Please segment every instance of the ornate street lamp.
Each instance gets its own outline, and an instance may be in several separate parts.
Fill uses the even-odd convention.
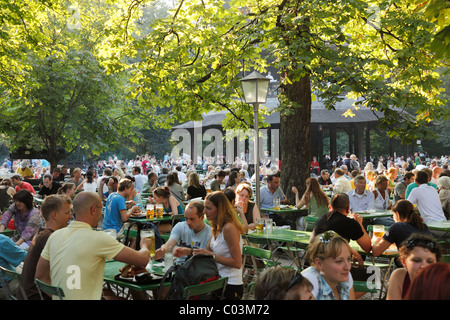
[[[269,83],[270,79],[262,75],[258,71],[253,71],[253,72],[241,79],[240,80],[245,102],[253,105],[254,117],[254,128],[255,132],[254,145],[255,174],[255,201],[258,207],[260,207],[260,190],[259,167],[259,134],[258,111],[260,103],[266,103]]]

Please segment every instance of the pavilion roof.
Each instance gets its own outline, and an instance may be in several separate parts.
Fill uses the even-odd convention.
[[[311,109],[311,124],[350,123],[356,123],[377,122],[379,118],[384,117],[382,112],[373,111],[368,108],[362,107],[355,109],[354,104],[355,100],[347,98],[335,104],[335,110],[328,110],[321,101],[316,100],[312,102]],[[228,111],[224,110],[225,111],[215,111],[204,114],[201,124],[202,127],[221,126],[222,122],[225,118]],[[272,124],[280,124],[280,116],[279,112],[274,112],[271,114],[265,116],[266,123]],[[276,98],[268,98],[266,104],[263,105],[269,110],[272,110],[279,106],[279,100]],[[189,129],[194,127],[194,121],[189,121],[171,128],[174,129]],[[349,109],[352,109],[355,116],[351,117],[342,115]]]

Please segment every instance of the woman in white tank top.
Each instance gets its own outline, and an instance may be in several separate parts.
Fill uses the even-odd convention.
[[[217,191],[207,195],[204,203],[205,207],[204,212],[211,225],[212,232],[211,237],[206,249],[195,249],[193,254],[212,254],[215,260],[221,277],[228,277],[228,283],[225,292],[225,300],[241,299],[243,294],[242,263],[242,250],[243,244],[242,235],[245,231],[243,226],[239,221],[235,213],[233,208],[223,192]]]
[[[77,188],[77,191],[83,191],[96,192],[97,190],[97,182],[95,181],[93,171],[89,170],[86,173],[86,178],[84,179],[83,180]]]

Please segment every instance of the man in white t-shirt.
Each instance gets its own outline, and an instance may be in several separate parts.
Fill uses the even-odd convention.
[[[179,181],[183,184],[182,185],[186,183],[187,179],[186,173],[182,172],[182,168],[181,166],[177,166],[176,169]]]
[[[156,251],[155,258],[157,260],[163,257],[165,253],[173,251],[174,256],[178,258],[177,263],[183,263],[188,256],[192,255],[192,251],[195,249],[205,249],[211,236],[211,227],[204,222],[203,206],[202,202],[196,201],[191,201],[187,206],[184,213],[185,221],[177,223],[171,231],[169,240]]]
[[[425,223],[433,221],[445,221],[446,218],[442,209],[440,199],[437,190],[433,187],[428,185],[428,174],[424,171],[419,171],[416,175],[415,181],[418,187],[412,189],[407,199],[412,203],[417,205],[420,215],[423,219]]]
[[[334,175],[336,179],[334,183],[333,192],[334,194],[341,193],[347,193],[352,190],[352,187],[350,182],[345,176],[345,172],[341,169],[336,169]]]
[[[141,173],[141,167],[137,166],[135,166],[132,168],[132,172],[133,176],[135,179],[134,185],[137,192],[142,192],[142,189],[144,185],[144,183],[148,181],[148,177],[145,175]]]

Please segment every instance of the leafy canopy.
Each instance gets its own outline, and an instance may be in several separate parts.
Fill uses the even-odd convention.
[[[157,118],[160,126],[169,127],[176,121],[200,120],[203,112],[228,110],[229,114],[224,123],[225,127],[248,128],[253,123],[251,106],[243,104],[238,79],[253,68],[263,73],[268,64],[266,57],[274,58],[273,66],[280,70],[282,88],[298,81],[306,74],[310,75],[312,92],[331,109],[345,95],[356,100],[355,108],[367,108],[385,113],[380,123],[388,130],[390,135],[411,143],[417,136],[424,137],[432,133],[426,124],[449,115],[444,107],[445,102],[441,97],[441,84],[436,68],[444,64],[434,56],[431,44],[436,32],[436,24],[408,0],[341,1],[307,0],[299,1],[265,0],[255,1],[181,0],[168,17],[155,20],[144,35],[131,23],[112,26],[115,31],[110,33],[99,52],[108,52],[110,70],[128,69],[136,86],[134,96],[142,107],[151,110],[162,108],[167,111]],[[282,116],[290,116],[292,108],[301,107],[280,95]],[[140,19],[142,15],[142,6],[129,7],[128,22]],[[261,115],[270,111],[262,109]]]
[[[18,63],[4,66],[1,73],[0,89],[2,93],[0,99],[0,128],[8,136],[12,149],[23,147],[49,151],[49,158],[54,166],[59,159],[56,151],[60,148],[64,148],[67,155],[80,148],[89,150],[93,154],[99,154],[120,143],[124,137],[132,138],[136,143],[139,138],[139,128],[146,125],[146,113],[135,104],[131,104],[126,97],[131,88],[124,73],[108,74],[102,65],[96,47],[104,35],[104,27],[112,13],[116,12],[117,5],[102,1],[80,1],[75,5],[62,0],[59,7],[51,7],[32,2],[16,10],[19,14],[35,8],[35,15],[20,24],[12,18],[5,23],[5,30],[19,30],[2,36],[9,41],[3,46],[3,50],[18,51],[18,55],[6,57]],[[9,17],[14,17],[12,13],[8,14],[2,13]]]

